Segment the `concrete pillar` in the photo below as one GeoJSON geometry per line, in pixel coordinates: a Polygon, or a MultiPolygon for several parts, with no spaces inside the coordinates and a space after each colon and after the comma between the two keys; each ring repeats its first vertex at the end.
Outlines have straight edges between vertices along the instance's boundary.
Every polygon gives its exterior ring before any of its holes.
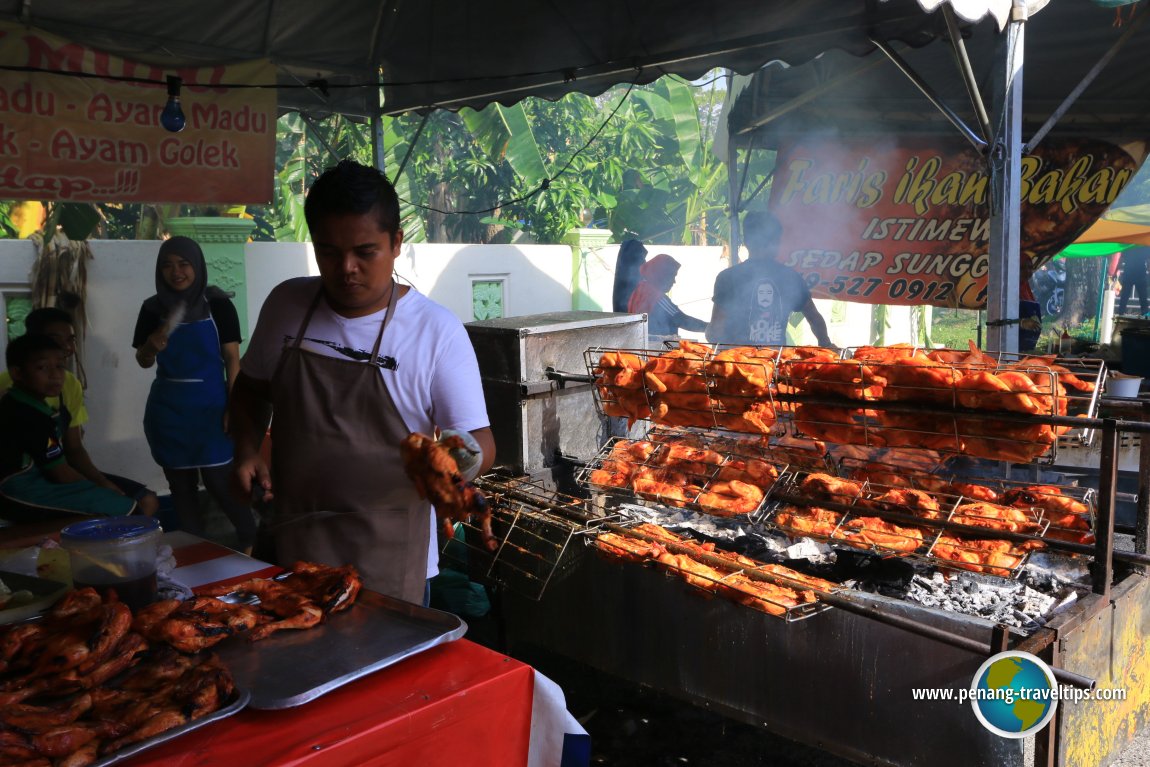
{"type": "Polygon", "coordinates": [[[245,245],[255,225],[254,220],[243,218],[211,217],[187,217],[170,219],[167,223],[168,232],[173,236],[185,236],[196,240],[203,250],[207,266],[209,283],[234,294],[232,300],[239,316],[241,331],[245,344],[249,334],[248,323],[247,288],[245,262],[245,245]]]}
{"type": "Polygon", "coordinates": [[[563,238],[563,243],[572,246],[571,310],[590,310],[601,311],[610,310],[610,306],[605,308],[590,297],[584,266],[585,260],[591,252],[608,244],[612,234],[611,230],[590,228],[575,228],[568,231],[563,238]]]}

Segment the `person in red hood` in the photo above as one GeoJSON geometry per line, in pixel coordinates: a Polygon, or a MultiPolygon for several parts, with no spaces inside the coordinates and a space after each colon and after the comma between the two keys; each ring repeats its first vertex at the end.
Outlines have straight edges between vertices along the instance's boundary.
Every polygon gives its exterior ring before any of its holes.
{"type": "Polygon", "coordinates": [[[679,328],[700,333],[707,329],[707,322],[688,316],[666,295],[675,283],[681,264],[667,254],[658,254],[640,267],[641,281],[631,295],[627,310],[632,313],[646,313],[648,317],[648,333],[649,337],[677,336],[679,328]]]}

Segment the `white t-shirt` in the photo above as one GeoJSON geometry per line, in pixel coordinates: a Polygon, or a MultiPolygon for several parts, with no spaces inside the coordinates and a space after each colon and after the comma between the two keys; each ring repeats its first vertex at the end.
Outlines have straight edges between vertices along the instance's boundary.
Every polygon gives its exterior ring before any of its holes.
{"type": "MultiPolygon", "coordinates": [[[[489,426],[477,359],[463,324],[451,312],[411,288],[397,301],[395,318],[388,325],[377,356],[385,359],[379,369],[407,429],[431,435],[433,427],[471,431],[489,426]]],[[[322,285],[318,276],[289,279],[274,288],[261,308],[259,319],[241,363],[242,372],[256,380],[271,381],[283,348],[294,341],[304,315],[322,285]]],[[[387,309],[364,317],[346,318],[337,314],[321,299],[304,333],[301,349],[332,357],[364,361],[369,358],[387,309]]],[[[432,513],[428,577],[438,574],[435,519],[432,513]]]]}

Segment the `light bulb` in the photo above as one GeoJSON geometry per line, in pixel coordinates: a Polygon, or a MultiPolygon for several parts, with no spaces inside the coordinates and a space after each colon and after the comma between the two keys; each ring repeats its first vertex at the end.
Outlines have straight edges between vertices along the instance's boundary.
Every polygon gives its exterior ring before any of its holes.
{"type": "Polygon", "coordinates": [[[168,100],[160,116],[161,125],[167,130],[174,133],[179,132],[185,127],[186,119],[180,104],[179,92],[182,81],[179,76],[167,76],[167,85],[168,100]]]}

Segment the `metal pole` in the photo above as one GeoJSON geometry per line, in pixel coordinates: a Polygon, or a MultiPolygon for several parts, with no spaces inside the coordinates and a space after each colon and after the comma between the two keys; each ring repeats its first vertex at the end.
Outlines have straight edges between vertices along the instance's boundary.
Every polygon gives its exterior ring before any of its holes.
{"type": "MultiPolygon", "coordinates": [[[[728,133],[728,193],[729,199],[728,210],[730,231],[728,261],[729,265],[734,266],[739,262],[738,254],[741,237],[739,217],[741,188],[738,171],[738,150],[733,136],[728,133]]],[[[750,149],[748,149],[747,163],[750,163],[750,149]]]]}
{"type": "Polygon", "coordinates": [[[992,132],[990,119],[978,88],[977,79],[973,71],[952,6],[944,3],[942,10],[947,27],[953,52],[969,97],[984,139],[990,141],[992,132]]]}
{"type": "MultiPolygon", "coordinates": [[[[1066,98],[1032,137],[1025,147],[1027,153],[1031,152],[1038,146],[1048,133],[1058,122],[1120,50],[1125,45],[1148,16],[1145,5],[1139,12],[1135,20],[1129,24],[1123,34],[1100,59],[1074,88],[1066,98]]],[[[949,6],[945,6],[945,10],[949,10],[949,6]]]]}
{"type": "Polygon", "coordinates": [[[964,122],[934,91],[913,69],[908,63],[904,60],[884,41],[871,37],[870,41],[892,61],[911,81],[920,91],[959,131],[975,148],[981,152],[986,150],[988,144],[964,122]]]}
{"type": "Polygon", "coordinates": [[[382,117],[377,108],[371,119],[372,155],[375,168],[383,172],[386,172],[386,148],[384,144],[382,117]]]}
{"type": "MultiPolygon", "coordinates": [[[[1146,555],[1150,546],[1150,442],[1144,434],[1140,439],[1139,458],[1138,491],[1136,505],[1136,519],[1134,541],[1135,552],[1146,555]]],[[[1150,421],[1150,402],[1143,402],[1144,420],[1150,421]]]]}
{"type": "Polygon", "coordinates": [[[1119,433],[1116,420],[1105,418],[1101,436],[1101,452],[1099,472],[1099,493],[1095,529],[1095,548],[1094,561],[1091,566],[1093,577],[1093,592],[1108,600],[1113,579],[1114,506],[1116,501],[1116,493],[1118,462],[1117,454],[1119,433]]]}
{"type": "Polygon", "coordinates": [[[989,162],[991,179],[989,261],[987,305],[987,349],[993,351],[1018,352],[1018,310],[1020,279],[1020,223],[1022,83],[1027,6],[1025,0],[1013,0],[1012,16],[996,53],[995,92],[1001,108],[990,150],[989,162]]]}

